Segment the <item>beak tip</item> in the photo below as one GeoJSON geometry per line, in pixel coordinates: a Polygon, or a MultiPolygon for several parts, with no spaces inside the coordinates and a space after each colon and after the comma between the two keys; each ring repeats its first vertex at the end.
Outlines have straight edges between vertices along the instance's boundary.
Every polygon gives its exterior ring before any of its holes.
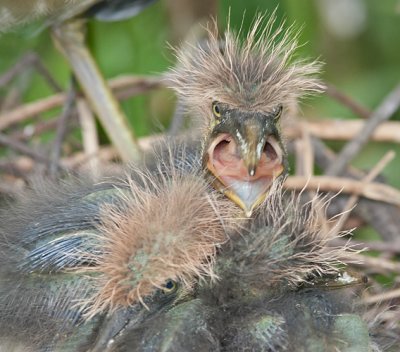
{"type": "Polygon", "coordinates": [[[245,210],[245,216],[248,218],[250,218],[252,214],[253,210],[251,209],[249,210],[245,210]]]}
{"type": "Polygon", "coordinates": [[[248,172],[250,176],[254,176],[256,172],[256,166],[251,166],[248,168],[248,172]]]}

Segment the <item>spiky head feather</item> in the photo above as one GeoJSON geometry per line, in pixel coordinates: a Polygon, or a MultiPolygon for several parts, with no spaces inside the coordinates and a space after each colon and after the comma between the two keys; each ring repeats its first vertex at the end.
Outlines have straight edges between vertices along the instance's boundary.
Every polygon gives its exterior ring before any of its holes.
{"type": "MultiPolygon", "coordinates": [[[[275,287],[295,287],[311,280],[338,274],[345,265],[343,261],[345,251],[352,251],[350,246],[331,247],[327,244],[337,236],[341,236],[345,233],[336,234],[334,227],[328,232],[324,232],[321,226],[319,214],[326,209],[327,199],[316,196],[312,201],[303,205],[299,196],[294,193],[286,194],[282,188],[282,184],[277,183],[266,202],[258,211],[247,230],[232,240],[232,246],[224,254],[234,278],[245,277],[247,284],[252,283],[255,287],[259,287],[263,290],[275,287]]],[[[218,269],[218,275],[223,276],[218,269]]]]}
{"type": "Polygon", "coordinates": [[[313,61],[308,62],[294,57],[298,46],[297,35],[293,28],[284,29],[284,24],[273,30],[276,19],[274,13],[264,25],[265,16],[259,15],[245,38],[241,40],[241,31],[236,33],[229,28],[220,39],[216,24],[212,29],[208,28],[208,36],[206,42],[177,51],[178,65],[168,74],[169,84],[180,96],[189,110],[195,111],[207,120],[210,115],[210,106],[213,101],[218,101],[226,104],[234,108],[264,113],[269,113],[278,105],[286,106],[293,103],[299,97],[322,90],[324,86],[314,77],[320,70],[320,63],[313,61]]]}

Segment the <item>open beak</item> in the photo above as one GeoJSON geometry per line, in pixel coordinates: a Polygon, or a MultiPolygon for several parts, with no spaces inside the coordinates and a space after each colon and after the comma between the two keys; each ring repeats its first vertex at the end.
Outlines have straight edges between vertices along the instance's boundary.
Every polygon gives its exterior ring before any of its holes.
{"type": "Polygon", "coordinates": [[[251,216],[252,212],[258,205],[264,201],[273,182],[285,170],[284,161],[284,152],[276,133],[271,134],[266,123],[256,118],[248,118],[241,122],[239,127],[235,129],[235,133],[219,133],[210,141],[206,154],[206,166],[211,173],[215,178],[213,183],[214,187],[220,190],[228,197],[242,208],[245,212],[247,216],[251,216]]]}

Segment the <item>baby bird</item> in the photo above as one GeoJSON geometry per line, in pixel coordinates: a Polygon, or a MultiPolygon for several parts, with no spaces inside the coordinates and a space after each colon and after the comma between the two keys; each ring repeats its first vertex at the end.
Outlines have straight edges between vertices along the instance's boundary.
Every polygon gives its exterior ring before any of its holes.
{"type": "Polygon", "coordinates": [[[302,206],[298,196],[286,195],[278,189],[257,212],[253,220],[249,222],[247,229],[230,236],[230,241],[224,248],[216,263],[215,271],[220,280],[204,291],[206,305],[218,307],[212,318],[211,326],[219,327],[219,338],[223,351],[370,351],[375,347],[370,338],[367,326],[353,310],[354,299],[346,289],[350,286],[363,283],[361,279],[346,272],[340,259],[342,252],[349,249],[341,247],[337,248],[328,247],[327,243],[333,236],[322,233],[319,229],[316,208],[322,204],[309,204],[302,206]]]}
{"type": "Polygon", "coordinates": [[[111,177],[97,183],[86,181],[52,185],[46,182],[32,192],[23,195],[16,203],[1,211],[0,222],[0,350],[47,351],[104,351],[126,326],[140,327],[168,308],[191,299],[195,282],[206,277],[214,279],[212,267],[216,251],[226,240],[226,228],[237,215],[237,208],[222,196],[211,190],[204,178],[196,176],[196,172],[187,173],[187,167],[179,169],[172,160],[161,160],[151,168],[130,168],[123,177],[111,177]]]}
{"type": "Polygon", "coordinates": [[[341,253],[348,249],[326,247],[332,236],[321,232],[317,225],[315,204],[301,205],[298,196],[282,194],[282,188],[274,186],[270,198],[244,226],[229,233],[229,241],[225,243],[217,255],[214,266],[218,281],[201,281],[190,300],[176,304],[138,328],[127,329],[111,350],[116,352],[139,351],[249,351],[302,351],[306,352],[323,351],[371,352],[380,350],[370,337],[366,322],[355,312],[354,303],[355,297],[349,292],[352,285],[363,284],[361,279],[345,271],[344,265],[340,260],[341,253]]]}
{"type": "Polygon", "coordinates": [[[178,65],[167,75],[169,86],[174,89],[189,113],[196,117],[202,127],[203,144],[202,148],[203,164],[209,171],[213,185],[235,202],[250,216],[253,209],[265,199],[272,184],[277,177],[284,174],[287,167],[285,150],[279,126],[281,115],[302,96],[321,91],[323,87],[314,76],[318,73],[320,65],[316,62],[307,62],[293,57],[298,46],[296,36],[291,28],[285,30],[282,25],[274,31],[275,16],[273,14],[264,26],[264,16],[257,17],[253,26],[245,38],[241,40],[241,33],[236,33],[228,27],[222,39],[217,32],[209,29],[206,41],[188,49],[187,47],[177,51],[178,65]]]}

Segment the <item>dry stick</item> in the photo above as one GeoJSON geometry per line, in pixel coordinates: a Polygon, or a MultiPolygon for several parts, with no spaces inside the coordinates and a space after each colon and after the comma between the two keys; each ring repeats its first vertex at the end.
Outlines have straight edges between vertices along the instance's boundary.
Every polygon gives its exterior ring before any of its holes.
{"type": "MultiPolygon", "coordinates": [[[[381,235],[385,241],[392,241],[398,239],[398,229],[400,225],[399,207],[394,206],[387,204],[381,204],[365,199],[361,199],[357,208],[355,209],[360,217],[372,225],[381,235]]],[[[317,164],[325,171],[333,161],[336,156],[322,141],[317,138],[313,137],[312,140],[317,164]]],[[[347,169],[345,176],[358,179],[365,177],[365,173],[349,165],[347,169]]]]}
{"type": "Polygon", "coordinates": [[[60,51],[67,59],[81,87],[91,106],[96,113],[106,132],[112,143],[116,147],[123,161],[134,161],[140,158],[141,152],[138,144],[132,129],[129,125],[126,117],[122,111],[121,107],[104,80],[94,59],[85,44],[84,27],[86,22],[82,19],[73,19],[53,27],[53,38],[57,47],[60,51]]]}
{"type": "Polygon", "coordinates": [[[21,92],[15,87],[11,87],[4,97],[0,100],[0,114],[1,114],[8,111],[13,109],[21,104],[21,92]]]}
{"type": "Polygon", "coordinates": [[[62,143],[65,137],[67,130],[67,122],[72,114],[76,97],[75,87],[73,81],[68,91],[67,99],[57,125],[56,135],[51,149],[50,159],[49,172],[50,176],[53,177],[57,174],[60,158],[62,146],[62,143]]]}
{"type": "Polygon", "coordinates": [[[93,175],[98,175],[100,168],[100,161],[98,156],[99,148],[99,143],[96,125],[94,116],[88,105],[84,99],[78,99],[77,103],[77,107],[82,134],[83,145],[84,153],[89,156],[92,155],[92,156],[88,161],[88,165],[90,170],[93,175]]]}
{"type": "Polygon", "coordinates": [[[44,78],[47,83],[54,91],[59,93],[63,91],[63,89],[57,82],[45,66],[38,55],[34,54],[34,59],[33,63],[36,69],[40,75],[44,78]]]}
{"type": "MultiPolygon", "coordinates": [[[[395,309],[392,309],[380,312],[379,313],[379,321],[384,322],[385,326],[388,324],[392,326],[398,326],[398,323],[400,319],[400,311],[399,309],[393,310],[395,309]]],[[[394,338],[397,339],[394,341],[399,341],[399,338],[395,331],[393,334],[396,334],[394,338]]]]}
{"type": "MultiPolygon", "coordinates": [[[[352,249],[357,250],[371,250],[375,251],[386,252],[391,255],[395,254],[400,253],[400,241],[396,242],[370,241],[372,242],[359,241],[352,239],[350,243],[352,249]]],[[[347,245],[349,245],[349,241],[347,239],[339,238],[333,238],[328,244],[334,247],[341,247],[347,245]]]]}
{"type": "Polygon", "coordinates": [[[298,190],[307,189],[318,190],[330,192],[340,192],[360,195],[367,198],[384,202],[391,204],[400,205],[400,191],[390,186],[379,183],[365,183],[360,181],[341,177],[321,176],[306,177],[300,176],[289,176],[284,183],[285,188],[298,190]]]}
{"type": "Polygon", "coordinates": [[[27,64],[30,60],[28,56],[24,56],[12,67],[2,75],[0,77],[0,87],[3,87],[9,84],[13,78],[19,74],[26,69],[27,64]]]}
{"type": "Polygon", "coordinates": [[[0,182],[0,194],[13,196],[14,195],[20,191],[21,191],[22,186],[18,186],[14,181],[13,183],[7,182],[0,182]]]}
{"type": "Polygon", "coordinates": [[[49,158],[35,151],[30,147],[5,135],[1,133],[0,134],[0,144],[26,155],[34,159],[39,162],[47,164],[49,163],[49,158]]]}
{"type": "Polygon", "coordinates": [[[62,93],[58,93],[58,94],[30,103],[25,104],[20,107],[16,109],[0,115],[0,131],[12,125],[23,121],[33,116],[37,115],[41,113],[58,107],[65,103],[66,98],[66,94],[62,93]]]}
{"type": "MultiPolygon", "coordinates": [[[[313,151],[310,135],[306,125],[301,124],[301,138],[295,141],[296,161],[296,175],[299,176],[311,177],[313,175],[314,165],[314,149],[313,151]]],[[[321,230],[325,233],[329,233],[329,225],[323,210],[321,207],[317,207],[318,216],[318,220],[321,226],[321,230]]],[[[308,194],[310,199],[314,199],[316,196],[316,191],[309,191],[308,194]]]]}
{"type": "Polygon", "coordinates": [[[353,266],[362,267],[368,269],[369,272],[374,273],[386,273],[391,272],[396,273],[400,273],[400,263],[392,261],[382,258],[377,258],[364,255],[352,252],[348,253],[341,254],[341,259],[345,262],[349,263],[353,266]]]}
{"type": "Polygon", "coordinates": [[[373,304],[380,303],[384,301],[400,298],[400,288],[388,291],[378,294],[369,296],[362,299],[363,303],[366,304],[373,304]]]}
{"type": "Polygon", "coordinates": [[[368,141],[373,132],[380,123],[390,118],[400,105],[400,85],[398,85],[384,100],[381,104],[371,115],[366,122],[360,134],[348,143],[346,145],[339,154],[337,158],[334,162],[328,169],[326,173],[327,175],[332,176],[339,175],[343,173],[350,162],[359,152],[368,141]]]}
{"type": "MultiPolygon", "coordinates": [[[[67,98],[67,94],[63,93],[59,93],[49,97],[47,97],[37,101],[25,104],[20,107],[6,113],[0,115],[0,131],[12,125],[26,120],[32,117],[49,110],[62,106],[65,102],[67,98]]],[[[126,98],[158,88],[162,86],[160,78],[137,76],[123,76],[113,79],[108,82],[109,87],[114,91],[117,98],[121,97],[126,98]],[[126,95],[124,91],[129,91],[130,95],[126,95]]],[[[78,97],[82,97],[81,93],[78,97]]]]}
{"type": "MultiPolygon", "coordinates": [[[[331,140],[346,141],[353,138],[358,135],[359,135],[366,121],[361,120],[351,120],[330,119],[326,119],[319,121],[303,121],[297,124],[284,125],[285,138],[294,139],[301,137],[301,126],[305,125],[311,135],[326,140],[331,140]]],[[[400,143],[400,121],[390,121],[383,123],[376,128],[370,138],[372,141],[383,142],[389,142],[400,143]]]]}
{"type": "MultiPolygon", "coordinates": [[[[313,146],[316,163],[326,172],[328,168],[335,160],[337,156],[334,152],[330,149],[317,137],[313,137],[311,140],[313,146]]],[[[360,179],[365,176],[365,172],[362,171],[350,165],[347,168],[347,172],[345,176],[360,179]]]]}
{"type": "MultiPolygon", "coordinates": [[[[118,154],[113,146],[103,146],[99,147],[99,151],[93,154],[89,154],[82,152],[77,152],[70,156],[64,157],[61,160],[61,165],[67,170],[76,168],[85,164],[93,158],[96,157],[102,161],[107,162],[118,159],[118,154]]],[[[154,143],[158,143],[162,141],[165,137],[161,134],[157,135],[153,135],[139,138],[139,143],[142,150],[146,151],[151,150],[154,143]]],[[[31,159],[24,157],[16,157],[10,166],[17,167],[21,163],[25,163],[31,161],[31,159]]],[[[29,167],[25,167],[23,172],[26,173],[30,172],[33,168],[33,161],[29,167]]],[[[8,165],[4,165],[0,159],[0,169],[4,169],[8,165]]]]}
{"type": "Polygon", "coordinates": [[[362,118],[366,119],[370,116],[371,112],[366,108],[357,102],[347,95],[339,91],[336,87],[331,84],[326,84],[326,94],[330,96],[332,98],[336,100],[343,105],[347,107],[355,114],[362,118]]]}
{"type": "MultiPolygon", "coordinates": [[[[89,160],[94,157],[98,157],[102,161],[110,161],[114,159],[118,159],[118,154],[113,146],[102,146],[97,153],[93,154],[86,154],[82,152],[78,152],[71,156],[63,158],[62,161],[63,165],[71,169],[75,169],[85,163],[89,160]]],[[[149,136],[139,138],[138,143],[139,141],[140,146],[143,151],[147,151],[151,150],[155,143],[159,143],[166,137],[162,134],[154,134],[149,136]]]]}
{"type": "Polygon", "coordinates": [[[11,135],[13,138],[20,141],[25,141],[30,139],[33,137],[38,136],[45,132],[49,131],[53,131],[56,129],[57,125],[57,120],[55,119],[51,119],[53,120],[40,121],[34,124],[35,125],[31,124],[26,126],[21,130],[17,131],[11,135]]]}
{"type": "Polygon", "coordinates": [[[314,152],[311,144],[310,135],[308,129],[306,125],[302,124],[301,127],[301,138],[295,141],[296,163],[296,175],[301,176],[312,176],[314,168],[314,152]]]}
{"type": "MultiPolygon", "coordinates": [[[[381,159],[370,171],[366,176],[361,179],[361,181],[365,186],[376,178],[380,173],[387,165],[387,164],[391,162],[395,156],[395,152],[393,150],[389,150],[381,159]]],[[[358,200],[359,195],[355,194],[350,197],[346,203],[342,211],[342,214],[335,224],[334,226],[336,234],[343,228],[343,226],[349,217],[352,209],[355,205],[358,200]]]]}
{"type": "Polygon", "coordinates": [[[28,53],[21,58],[15,65],[4,74],[0,78],[0,87],[6,86],[16,76],[20,74],[24,71],[32,65],[38,72],[47,82],[50,87],[56,92],[61,92],[63,88],[61,88],[41,61],[38,55],[34,53],[28,53]]]}

